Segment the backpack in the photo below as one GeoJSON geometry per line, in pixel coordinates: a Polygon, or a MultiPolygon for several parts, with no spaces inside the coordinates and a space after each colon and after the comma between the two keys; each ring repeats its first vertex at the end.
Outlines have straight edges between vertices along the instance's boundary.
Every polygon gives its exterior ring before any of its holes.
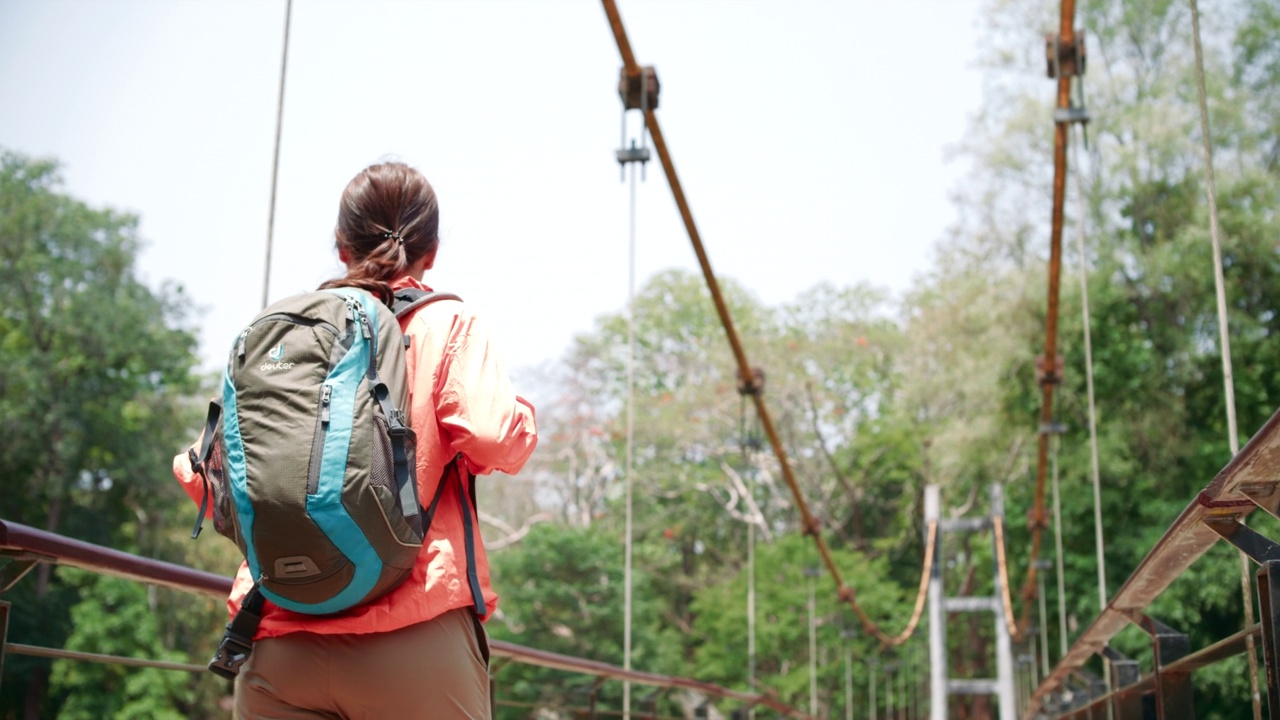
{"type": "Polygon", "coordinates": [[[211,401],[200,451],[190,450],[193,470],[203,476],[205,492],[192,537],[198,536],[211,501],[214,530],[238,544],[255,582],[232,621],[209,669],[233,679],[250,652],[265,598],[292,612],[328,616],[372,601],[399,585],[411,572],[445,485],[442,480],[427,509],[419,504],[415,467],[415,438],[408,415],[409,389],[405,360],[408,338],[401,333],[398,319],[428,303],[458,296],[414,290],[397,291],[394,312],[364,290],[334,287],[283,299],[260,312],[235,340],[223,378],[221,397],[211,401]]]}

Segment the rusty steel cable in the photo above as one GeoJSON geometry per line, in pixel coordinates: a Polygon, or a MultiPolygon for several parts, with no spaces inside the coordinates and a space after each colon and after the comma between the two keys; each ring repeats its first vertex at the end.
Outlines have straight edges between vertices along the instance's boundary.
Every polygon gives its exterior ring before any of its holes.
{"type": "Polygon", "coordinates": [[[94,653],[56,649],[15,643],[6,643],[3,647],[4,653],[53,659],[66,659],[79,661],[157,669],[202,673],[208,670],[207,666],[94,653]]]}
{"type": "MultiPolygon", "coordinates": [[[[24,564],[50,563],[223,600],[232,589],[232,578],[115,550],[41,530],[0,518],[0,552],[24,564]]],[[[770,695],[745,692],[694,679],[626,669],[603,662],[535,649],[496,639],[490,641],[492,657],[522,664],[594,676],[601,680],[624,680],[660,689],[679,689],[771,709],[786,717],[806,719],[810,716],[770,695]]],[[[28,650],[25,654],[47,653],[48,649],[7,643],[4,647],[12,653],[16,648],[28,650]]]]}
{"type": "MultiPolygon", "coordinates": [[[[1022,613],[1013,634],[1014,641],[1021,641],[1031,622],[1031,608],[1037,596],[1037,574],[1036,561],[1039,557],[1043,531],[1047,524],[1045,513],[1045,488],[1049,454],[1049,442],[1053,421],[1053,391],[1058,381],[1056,365],[1062,234],[1068,164],[1067,157],[1071,120],[1065,117],[1055,116],[1055,133],[1053,199],[1051,215],[1051,231],[1044,367],[1037,469],[1033,508],[1030,515],[1031,544],[1026,577],[1021,594],[1023,601],[1022,613]]],[[[1076,40],[1074,26],[1075,0],[1062,0],[1055,61],[1057,65],[1057,110],[1065,112],[1071,107],[1071,81],[1082,59],[1082,53],[1076,52],[1072,67],[1063,67],[1059,61],[1061,48],[1071,46],[1076,40]]]]}
{"type": "Polygon", "coordinates": [[[993,519],[993,531],[995,539],[996,559],[999,580],[1001,584],[1001,602],[1004,621],[1011,636],[1017,631],[1017,622],[1013,608],[1010,590],[1010,579],[1008,571],[1004,534],[1003,517],[997,515],[993,519]]]}
{"type": "MultiPolygon", "coordinates": [[[[839,598],[850,605],[865,629],[887,646],[900,646],[914,633],[924,602],[919,599],[912,621],[903,633],[893,637],[882,630],[856,601],[856,589],[845,584],[828,546],[820,534],[820,523],[810,509],[799,486],[762,394],[751,393],[757,412],[757,416],[774,452],[801,517],[804,532],[812,536],[824,564],[835,583],[839,598]]],[[[753,370],[748,360],[699,234],[654,109],[648,106],[643,110],[647,126],[718,314],[727,335],[741,378],[753,378],[753,370]]],[[[615,0],[601,0],[621,56],[627,78],[637,78],[642,72],[635,58],[615,0]]],[[[932,554],[930,547],[925,556],[920,599],[925,596],[932,554]]],[[[934,537],[937,529],[930,525],[929,536],[934,537]]]]}

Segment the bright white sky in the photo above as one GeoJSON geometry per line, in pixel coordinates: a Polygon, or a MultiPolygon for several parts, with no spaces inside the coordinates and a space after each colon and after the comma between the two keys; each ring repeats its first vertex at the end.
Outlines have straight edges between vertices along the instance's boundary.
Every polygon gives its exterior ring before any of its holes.
{"type": "MultiPolygon", "coordinates": [[[[270,299],[308,290],[341,272],[331,242],[340,191],[361,167],[391,155],[424,171],[442,198],[442,246],[430,284],[462,295],[494,325],[507,363],[516,369],[555,359],[601,314],[625,308],[628,276],[628,191],[612,155],[620,141],[621,105],[615,91],[621,61],[602,7],[596,0],[499,0],[410,2],[294,0],[289,52],[270,299]]],[[[742,282],[768,304],[781,303],[823,280],[845,286],[865,280],[899,293],[933,262],[932,247],[956,217],[949,198],[964,170],[947,156],[981,103],[981,78],[976,68],[979,0],[757,0],[746,2],[618,0],[638,61],[656,66],[662,85],[659,118],[716,274],[742,282]]],[[[285,0],[0,0],[0,147],[61,160],[68,192],[92,204],[136,212],[147,244],[139,262],[145,281],[179,280],[204,311],[200,353],[207,367],[220,365],[234,335],[261,306],[285,0]]],[[[670,266],[698,271],[696,259],[655,156],[638,196],[637,283],[670,266]]]]}

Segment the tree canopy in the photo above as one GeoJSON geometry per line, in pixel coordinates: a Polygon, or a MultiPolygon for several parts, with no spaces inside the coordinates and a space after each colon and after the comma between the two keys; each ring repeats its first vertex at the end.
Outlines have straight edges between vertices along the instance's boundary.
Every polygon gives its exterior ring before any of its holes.
{"type": "MultiPolygon", "coordinates": [[[[645,280],[633,307],[603,312],[541,380],[556,400],[539,404],[540,448],[522,475],[479,484],[500,610],[488,626],[494,637],[559,653],[623,664],[624,484],[634,489],[633,663],[637,669],[686,676],[743,690],[752,686],[795,707],[808,708],[811,662],[818,674],[816,715],[866,707],[869,682],[924,682],[921,639],[890,652],[862,631],[818,561],[751,404],[739,394],[735,363],[702,276],[670,269],[645,280]],[[635,336],[633,431],[627,434],[629,323],[635,336]],[[755,653],[747,649],[748,597],[754,603],[755,653]]],[[[913,607],[923,554],[922,495],[926,484],[941,486],[945,517],[985,514],[990,484],[1005,488],[1012,580],[1024,575],[1041,401],[1034,364],[1044,344],[1053,129],[1050,84],[1043,78],[1043,32],[1053,29],[1057,5],[1049,0],[1000,0],[987,8],[982,60],[988,88],[984,107],[961,144],[970,172],[954,195],[959,219],[939,244],[933,267],[900,298],[871,285],[818,285],[786,302],[768,305],[729,277],[719,281],[749,358],[765,372],[765,398],[799,484],[840,569],[868,616],[891,635],[901,630],[913,607]]],[[[1059,330],[1066,377],[1057,392],[1056,419],[1066,428],[1051,450],[1060,492],[1064,594],[1048,582],[1046,604],[1066,614],[1066,638],[1053,617],[1044,618],[1052,656],[1098,613],[1081,276],[1088,285],[1107,587],[1117,589],[1181,510],[1230,458],[1188,9],[1165,0],[1086,0],[1079,8],[1091,55],[1085,83],[1090,122],[1074,135],[1059,330]]],[[[136,279],[137,219],[113,210],[92,208],[62,193],[56,163],[3,151],[0,161],[0,428],[0,516],[101,544],[226,573],[237,560],[228,544],[185,541],[194,510],[168,477],[171,455],[192,439],[201,395],[188,302],[178,285],[150,288],[136,279]]],[[[1205,18],[1205,57],[1239,427],[1246,437],[1280,406],[1279,334],[1280,232],[1280,12],[1270,0],[1233,0],[1205,18]]],[[[218,603],[86,574],[45,568],[9,592],[12,642],[203,663],[226,616],[218,603]]],[[[0,717],[219,717],[226,688],[213,679],[9,656],[0,693],[0,717]]],[[[1238,559],[1229,548],[1217,545],[1148,610],[1201,647],[1238,631],[1242,623],[1238,559]]],[[[500,718],[523,718],[589,704],[595,681],[559,672],[509,664],[495,670],[500,718]]],[[[1243,657],[1196,673],[1197,714],[1210,718],[1240,717],[1248,700],[1243,657]]],[[[991,593],[992,544],[977,536],[949,542],[942,558],[950,595],[991,593]]],[[[994,675],[991,622],[955,617],[947,627],[952,671],[977,677],[994,675]]],[[[651,696],[666,714],[692,714],[699,696],[671,693],[651,696]]],[[[1113,644],[1133,657],[1148,658],[1147,639],[1125,630],[1113,644]]],[[[596,691],[600,707],[618,707],[621,688],[608,682],[596,691]]],[[[956,717],[981,717],[992,708],[978,700],[955,707],[956,717]]]]}

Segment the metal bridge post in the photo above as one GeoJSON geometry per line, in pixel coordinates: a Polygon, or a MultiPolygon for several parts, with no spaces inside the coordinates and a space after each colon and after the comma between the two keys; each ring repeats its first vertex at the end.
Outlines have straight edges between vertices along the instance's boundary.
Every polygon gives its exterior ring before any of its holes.
{"type": "Polygon", "coordinates": [[[924,506],[926,528],[931,521],[937,525],[928,590],[929,623],[930,709],[929,720],[947,720],[947,663],[946,652],[945,611],[943,603],[943,556],[942,547],[944,534],[940,525],[940,488],[936,485],[927,485],[925,489],[924,506]]]}
{"type": "Polygon", "coordinates": [[[1091,720],[1095,718],[1099,720],[1105,720],[1107,715],[1104,707],[1093,702],[1107,693],[1105,679],[1093,675],[1081,669],[1078,673],[1085,684],[1088,701],[1086,701],[1087,717],[1091,720]]]}
{"type": "Polygon", "coordinates": [[[877,662],[876,658],[872,657],[867,660],[868,668],[868,716],[869,720],[877,720],[877,714],[876,683],[875,670],[877,662]]]}
{"type": "Polygon", "coordinates": [[[1155,695],[1156,714],[1159,720],[1194,720],[1195,716],[1193,690],[1188,673],[1165,672],[1163,668],[1187,655],[1190,651],[1189,637],[1144,614],[1141,626],[1153,640],[1154,655],[1155,695]]]}
{"type": "Polygon", "coordinates": [[[1137,662],[1108,646],[1103,646],[1102,653],[1107,665],[1109,666],[1114,694],[1111,701],[1111,705],[1115,720],[1143,720],[1142,695],[1136,692],[1125,692],[1126,688],[1141,680],[1141,671],[1137,662]]]}
{"type": "Polygon", "coordinates": [[[2,682],[3,676],[3,670],[5,654],[5,650],[7,642],[7,635],[9,612],[11,607],[9,602],[0,600],[0,682],[2,682]]]}
{"type": "Polygon", "coordinates": [[[1280,560],[1267,560],[1261,564],[1258,574],[1258,589],[1261,612],[1262,635],[1269,716],[1273,718],[1280,718],[1280,651],[1280,639],[1277,635],[1277,616],[1280,611],[1280,560]]]}
{"type": "MultiPolygon", "coordinates": [[[[1010,720],[1017,717],[1014,688],[1012,651],[1010,631],[1001,607],[996,610],[995,615],[997,680],[997,692],[999,715],[1002,720],[1010,720]]],[[[993,518],[1004,519],[1004,502],[1002,486],[993,483],[990,488],[991,513],[993,518]]],[[[995,596],[997,604],[1005,591],[998,565],[995,569],[995,596]]],[[[998,551],[993,553],[993,557],[998,557],[998,551]]],[[[993,546],[996,541],[993,532],[993,546]]]]}
{"type": "MultiPolygon", "coordinates": [[[[660,698],[666,691],[664,688],[657,688],[640,701],[648,707],[649,716],[650,720],[657,720],[658,716],[658,702],[660,698]]],[[[753,705],[747,705],[746,717],[750,718],[753,705]]]]}
{"type": "Polygon", "coordinates": [[[492,714],[496,706],[496,679],[491,673],[489,677],[488,687],[490,710],[492,714]]]}

